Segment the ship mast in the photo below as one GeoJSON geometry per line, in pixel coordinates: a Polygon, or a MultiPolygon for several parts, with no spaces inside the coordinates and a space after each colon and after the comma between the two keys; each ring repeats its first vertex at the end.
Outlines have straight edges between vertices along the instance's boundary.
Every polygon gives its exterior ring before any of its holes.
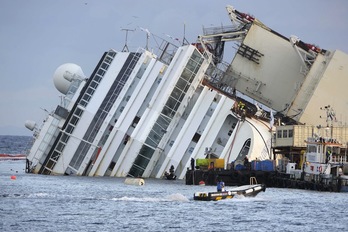
{"type": "Polygon", "coordinates": [[[122,52],[129,52],[129,49],[127,44],[128,38],[128,32],[130,31],[134,32],[132,31],[135,31],[135,29],[131,30],[133,29],[122,29],[122,31],[126,31],[125,44],[122,50],[122,52]]]}

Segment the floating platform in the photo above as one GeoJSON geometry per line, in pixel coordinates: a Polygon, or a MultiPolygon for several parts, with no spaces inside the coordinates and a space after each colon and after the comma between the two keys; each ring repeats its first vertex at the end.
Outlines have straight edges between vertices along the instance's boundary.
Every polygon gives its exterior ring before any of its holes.
{"type": "Polygon", "coordinates": [[[257,184],[253,185],[245,185],[230,189],[226,191],[220,192],[198,192],[194,193],[194,200],[207,201],[216,201],[226,199],[231,199],[235,196],[238,195],[242,195],[246,197],[253,197],[257,195],[259,193],[266,190],[266,186],[263,184],[257,184]]]}
{"type": "MultiPolygon", "coordinates": [[[[301,189],[318,191],[337,192],[346,192],[348,191],[345,187],[339,186],[339,182],[337,178],[333,179],[330,183],[322,183],[318,182],[306,181],[303,177],[297,178],[293,175],[274,171],[266,171],[244,170],[234,170],[215,169],[211,170],[188,170],[186,174],[186,185],[200,185],[200,182],[204,182],[207,186],[215,186],[217,178],[222,178],[226,186],[241,186],[250,184],[248,180],[252,177],[256,178],[257,183],[264,184],[268,188],[273,187],[280,188],[284,188],[301,189]]],[[[348,180],[342,180],[344,181],[348,181],[348,180]]]]}

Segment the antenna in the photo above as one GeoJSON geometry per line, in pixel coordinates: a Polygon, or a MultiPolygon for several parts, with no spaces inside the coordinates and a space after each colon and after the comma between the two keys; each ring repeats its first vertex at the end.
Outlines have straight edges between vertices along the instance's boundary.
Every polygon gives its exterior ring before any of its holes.
{"type": "Polygon", "coordinates": [[[145,28],[139,27],[140,29],[141,30],[145,32],[146,34],[146,48],[144,49],[149,50],[148,47],[149,43],[149,39],[151,34],[149,30],[145,28]]]}
{"type": "Polygon", "coordinates": [[[131,30],[133,29],[129,29],[125,28],[127,29],[121,29],[122,31],[126,31],[125,44],[122,50],[122,52],[129,52],[129,49],[127,44],[128,36],[128,32],[130,31],[134,32],[132,31],[135,31],[135,29],[131,30]]]}
{"type": "Polygon", "coordinates": [[[184,32],[182,44],[183,46],[190,43],[188,41],[186,38],[186,24],[184,21],[184,32]]]}

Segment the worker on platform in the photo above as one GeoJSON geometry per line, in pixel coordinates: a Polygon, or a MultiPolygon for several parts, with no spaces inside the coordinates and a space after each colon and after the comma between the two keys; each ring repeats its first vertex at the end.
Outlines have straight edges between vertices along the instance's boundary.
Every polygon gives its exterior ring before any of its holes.
{"type": "Polygon", "coordinates": [[[241,115],[242,115],[243,111],[244,109],[245,111],[244,107],[245,109],[245,105],[241,100],[238,104],[238,114],[241,115]]]}
{"type": "Polygon", "coordinates": [[[165,176],[167,179],[168,180],[175,180],[177,176],[175,174],[175,170],[174,165],[171,165],[171,166],[169,170],[169,174],[168,172],[165,172],[165,176]]]}
{"type": "Polygon", "coordinates": [[[249,160],[247,156],[245,156],[244,161],[244,167],[247,169],[249,169],[249,160]]]}
{"type": "Polygon", "coordinates": [[[225,188],[225,184],[222,180],[221,178],[218,178],[217,186],[217,190],[218,192],[222,192],[226,190],[223,188],[225,188]]]}

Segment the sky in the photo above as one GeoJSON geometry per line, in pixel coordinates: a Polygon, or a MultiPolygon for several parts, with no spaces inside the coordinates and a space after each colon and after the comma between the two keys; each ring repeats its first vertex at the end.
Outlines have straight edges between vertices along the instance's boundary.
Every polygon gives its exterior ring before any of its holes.
{"type": "MultiPolygon", "coordinates": [[[[239,11],[252,15],[277,32],[287,37],[295,35],[305,42],[317,45],[321,48],[333,51],[337,49],[348,54],[348,0],[304,0],[300,1],[276,0],[193,0],[88,0],[0,0],[0,113],[0,135],[32,135],[32,132],[25,128],[24,124],[26,120],[33,120],[40,126],[47,115],[46,111],[53,111],[60,102],[61,93],[56,90],[53,83],[53,74],[58,67],[65,63],[75,63],[81,67],[85,75],[89,77],[94,69],[103,53],[111,48],[118,51],[122,50],[125,44],[125,29],[136,30],[128,33],[127,45],[131,51],[135,51],[140,47],[146,47],[146,33],[139,28],[146,28],[153,34],[171,40],[166,34],[180,39],[184,36],[190,42],[195,42],[198,35],[202,34],[202,28],[231,24],[225,6],[232,5],[239,11]]],[[[233,47],[233,43],[225,45],[233,47]]]]}

